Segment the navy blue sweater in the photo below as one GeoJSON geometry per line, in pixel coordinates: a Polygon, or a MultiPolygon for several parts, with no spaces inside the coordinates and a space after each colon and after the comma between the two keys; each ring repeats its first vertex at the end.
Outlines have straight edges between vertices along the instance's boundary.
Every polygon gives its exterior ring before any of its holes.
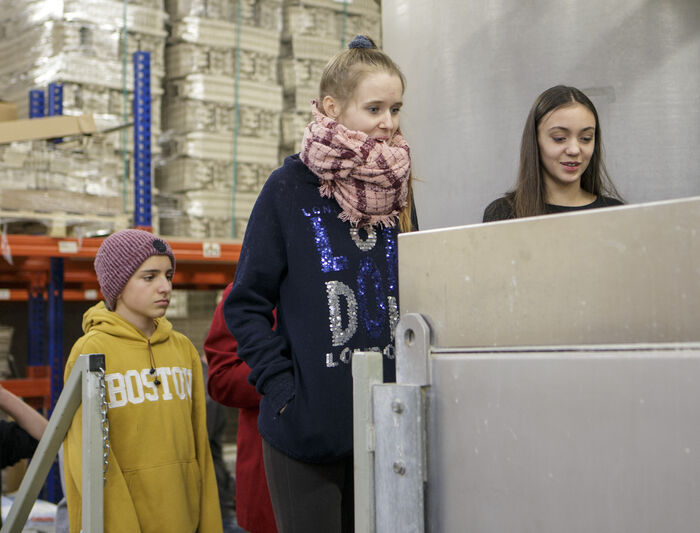
{"type": "Polygon", "coordinates": [[[395,381],[393,332],[398,319],[398,274],[396,228],[352,229],[350,223],[339,220],[340,207],[334,199],[322,198],[319,192],[319,179],[295,155],[286,158],[282,167],[273,172],[260,193],[249,220],[232,289],[224,305],[226,325],[239,343],[239,355],[251,368],[250,381],[262,395],[258,425],[264,439],[280,451],[298,460],[323,464],[352,454],[352,395],[351,358],[354,350],[378,349],[384,353],[384,381],[395,381]],[[272,311],[276,306],[278,321],[276,331],[272,330],[273,318],[272,311]]]}

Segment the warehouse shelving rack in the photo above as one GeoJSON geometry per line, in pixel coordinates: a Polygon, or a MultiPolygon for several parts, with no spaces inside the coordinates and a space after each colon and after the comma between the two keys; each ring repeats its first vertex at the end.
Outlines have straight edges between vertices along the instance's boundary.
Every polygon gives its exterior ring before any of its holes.
{"type": "MultiPolygon", "coordinates": [[[[101,297],[92,262],[104,238],[65,238],[11,234],[2,236],[2,258],[0,262],[0,301],[28,301],[29,335],[27,377],[3,381],[3,386],[22,397],[43,401],[43,407],[52,411],[63,387],[63,302],[97,300],[101,297]],[[45,354],[49,365],[44,364],[45,354]]],[[[133,54],[134,70],[134,226],[141,229],[152,230],[151,207],[151,178],[152,174],[151,135],[150,52],[139,51],[133,54]]],[[[178,289],[201,290],[223,289],[232,281],[241,248],[240,242],[212,240],[202,242],[167,237],[177,259],[177,267],[173,282],[178,289]]],[[[48,114],[55,115],[62,114],[62,88],[60,84],[50,84],[48,90],[48,114]]],[[[45,100],[43,90],[31,90],[29,96],[31,118],[43,116],[45,100]]],[[[49,500],[58,493],[57,477],[50,475],[48,484],[49,500]]]]}

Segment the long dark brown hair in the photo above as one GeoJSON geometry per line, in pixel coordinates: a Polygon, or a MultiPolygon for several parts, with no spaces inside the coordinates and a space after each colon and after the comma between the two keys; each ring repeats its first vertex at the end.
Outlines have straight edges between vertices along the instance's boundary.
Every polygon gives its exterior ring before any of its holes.
{"type": "Polygon", "coordinates": [[[604,195],[615,198],[622,199],[607,173],[603,158],[602,136],[599,119],[596,108],[589,98],[577,88],[561,85],[557,85],[541,93],[535,101],[528,115],[522,135],[519,171],[515,188],[505,195],[513,208],[516,218],[546,214],[546,190],[541,164],[537,129],[542,119],[557,108],[579,103],[591,111],[595,118],[594,150],[588,166],[582,175],[580,185],[582,189],[597,196],[604,195]]]}
{"type": "MultiPolygon", "coordinates": [[[[349,101],[358,85],[369,72],[384,72],[399,77],[402,85],[402,93],[406,88],[406,79],[397,64],[384,52],[376,47],[375,43],[371,38],[364,36],[359,36],[354,39],[362,38],[371,43],[371,47],[352,47],[338,53],[326,64],[321,77],[319,95],[319,103],[328,95],[339,101],[343,105],[349,101]]],[[[407,205],[400,211],[398,222],[400,232],[406,232],[411,231],[412,175],[412,169],[409,175],[407,205]]],[[[323,106],[319,105],[318,109],[323,113],[323,106]]]]}

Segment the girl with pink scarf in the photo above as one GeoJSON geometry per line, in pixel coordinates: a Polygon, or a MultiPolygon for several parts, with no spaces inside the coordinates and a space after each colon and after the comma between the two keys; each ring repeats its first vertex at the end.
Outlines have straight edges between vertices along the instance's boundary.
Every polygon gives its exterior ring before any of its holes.
{"type": "Polygon", "coordinates": [[[375,350],[383,352],[384,380],[395,381],[394,330],[398,320],[397,232],[412,230],[410,149],[399,132],[399,119],[405,85],[404,77],[395,63],[366,36],[359,36],[327,63],[320,85],[319,99],[312,103],[313,120],[305,130],[300,153],[289,157],[267,180],[250,217],[233,286],[223,308],[226,325],[239,344],[239,357],[251,367],[249,380],[262,396],[257,427],[262,435],[265,470],[278,529],[281,533],[314,531],[353,532],[352,380],[351,359],[355,350],[375,350]],[[275,307],[278,321],[273,331],[275,307]]]}

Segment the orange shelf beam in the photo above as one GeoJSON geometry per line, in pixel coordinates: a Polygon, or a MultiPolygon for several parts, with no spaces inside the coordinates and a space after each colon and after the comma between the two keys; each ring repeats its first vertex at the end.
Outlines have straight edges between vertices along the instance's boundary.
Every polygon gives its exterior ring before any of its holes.
{"type": "MultiPolygon", "coordinates": [[[[104,238],[58,238],[42,236],[12,235],[7,235],[7,251],[13,257],[35,257],[94,258],[104,238]]],[[[240,255],[241,243],[236,241],[222,241],[216,240],[194,241],[183,240],[170,237],[166,239],[173,249],[177,261],[190,262],[237,263],[240,255]]]]}
{"type": "Polygon", "coordinates": [[[47,377],[43,378],[22,378],[5,380],[0,382],[2,386],[19,397],[26,398],[46,397],[50,396],[50,378],[47,377]]]}
{"type": "MultiPolygon", "coordinates": [[[[88,301],[93,300],[98,301],[101,297],[101,293],[95,289],[88,289],[84,290],[76,289],[63,289],[63,301],[88,301]]],[[[29,297],[30,291],[25,289],[4,289],[0,288],[0,302],[5,301],[28,301],[29,297]]]]}
{"type": "MultiPolygon", "coordinates": [[[[104,238],[58,238],[42,236],[7,235],[7,252],[12,261],[12,265],[5,259],[0,259],[0,300],[21,301],[28,299],[28,290],[46,287],[50,270],[50,257],[64,257],[64,301],[93,300],[98,286],[93,267],[93,260],[104,238]]],[[[177,262],[174,284],[175,289],[198,289],[202,290],[224,288],[232,281],[240,254],[241,242],[218,240],[192,241],[180,238],[168,237],[166,239],[172,246],[177,262]]]]}

